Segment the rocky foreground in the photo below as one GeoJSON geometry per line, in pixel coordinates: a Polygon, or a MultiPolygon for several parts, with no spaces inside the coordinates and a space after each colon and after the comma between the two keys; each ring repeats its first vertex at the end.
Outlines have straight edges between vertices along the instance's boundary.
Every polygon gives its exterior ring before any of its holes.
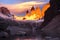
{"type": "MultiPolygon", "coordinates": [[[[17,39],[22,40],[31,40],[29,39],[34,40],[41,40],[39,39],[44,40],[60,40],[60,35],[59,37],[60,33],[59,30],[60,32],[60,25],[59,27],[60,23],[60,15],[57,16],[51,21],[49,25],[48,25],[42,29],[42,32],[38,32],[40,33],[36,32],[35,28],[36,30],[36,27],[40,27],[40,26],[42,22],[30,21],[18,21],[7,19],[0,18],[0,38],[6,39],[9,40],[9,39],[14,40],[19,40],[17,39]],[[9,30],[7,31],[3,31],[5,30],[9,30]],[[42,36],[46,35],[45,37],[42,36]],[[3,28],[4,30],[2,30],[3,28]],[[49,27],[48,28],[48,26],[49,26],[49,27]],[[48,30],[48,31],[47,32],[47,30],[48,30]],[[43,34],[44,34],[45,35],[43,35],[43,34]]],[[[40,30],[39,29],[39,31],[40,31],[40,30]]]]}

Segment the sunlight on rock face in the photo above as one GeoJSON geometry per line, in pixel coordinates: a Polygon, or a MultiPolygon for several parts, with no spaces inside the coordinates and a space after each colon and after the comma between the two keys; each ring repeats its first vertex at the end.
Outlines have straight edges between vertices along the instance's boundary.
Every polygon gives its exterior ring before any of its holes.
{"type": "Polygon", "coordinates": [[[25,13],[27,14],[24,16],[18,16],[14,15],[15,20],[39,20],[44,17],[44,14],[46,10],[50,7],[50,4],[49,3],[43,6],[45,7],[42,8],[42,12],[39,7],[34,8],[33,6],[30,11],[29,13],[29,11],[25,13]]]}
{"type": "Polygon", "coordinates": [[[50,6],[50,4],[48,3],[45,5],[44,6],[42,9],[42,15],[43,17],[45,12],[50,6]]]}

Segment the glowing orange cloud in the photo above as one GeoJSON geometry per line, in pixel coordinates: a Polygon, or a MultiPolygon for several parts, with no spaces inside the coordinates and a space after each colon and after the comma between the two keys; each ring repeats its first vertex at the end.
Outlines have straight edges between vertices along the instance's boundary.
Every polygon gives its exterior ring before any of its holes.
{"type": "Polygon", "coordinates": [[[41,4],[46,4],[46,2],[42,2],[30,1],[31,2],[27,2],[16,4],[1,4],[0,7],[2,6],[6,7],[12,12],[15,14],[16,13],[20,13],[25,11],[31,9],[32,6],[43,5],[41,4]]]}

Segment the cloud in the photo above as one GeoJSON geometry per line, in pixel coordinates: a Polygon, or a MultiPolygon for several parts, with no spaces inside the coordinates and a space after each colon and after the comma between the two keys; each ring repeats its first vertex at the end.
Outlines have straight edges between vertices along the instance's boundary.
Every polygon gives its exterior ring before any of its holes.
{"type": "Polygon", "coordinates": [[[15,13],[20,13],[25,11],[31,9],[32,6],[43,5],[41,4],[46,4],[46,2],[41,2],[33,1],[29,1],[31,2],[26,2],[15,4],[0,4],[0,7],[5,6],[3,7],[7,7],[10,11],[12,13],[17,14],[15,13]]]}

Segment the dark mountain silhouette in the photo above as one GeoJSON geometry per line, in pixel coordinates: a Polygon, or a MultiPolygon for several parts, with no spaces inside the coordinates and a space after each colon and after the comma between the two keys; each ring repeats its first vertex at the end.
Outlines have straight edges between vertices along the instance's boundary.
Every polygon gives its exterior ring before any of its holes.
{"type": "Polygon", "coordinates": [[[41,27],[43,27],[49,24],[50,21],[55,17],[55,16],[60,15],[60,13],[58,13],[58,10],[57,10],[59,8],[59,5],[57,4],[60,1],[56,2],[56,0],[52,1],[52,0],[50,0],[50,7],[46,10],[44,18],[45,21],[42,23],[41,27]],[[53,6],[54,5],[54,6],[53,6]],[[56,9],[57,8],[57,9],[56,9]]]}
{"type": "Polygon", "coordinates": [[[12,15],[9,10],[5,7],[0,7],[0,12],[5,15],[9,17],[12,16],[12,15]]]}
{"type": "Polygon", "coordinates": [[[46,10],[46,12],[45,11],[44,22],[42,23],[40,28],[43,28],[45,26],[48,25],[49,23],[55,16],[60,15],[59,11],[57,9],[59,9],[59,5],[57,3],[60,2],[60,0],[59,0],[56,2],[56,0],[53,1],[53,0],[50,0],[50,7],[46,10]],[[55,5],[53,6],[53,5],[55,5]],[[56,6],[58,6],[56,7],[56,6]],[[56,8],[58,8],[56,9],[56,8]],[[56,3],[56,4],[55,3],[56,3]]]}
{"type": "Polygon", "coordinates": [[[37,30],[39,33],[41,29],[43,33],[42,35],[47,36],[45,35],[55,36],[59,36],[60,35],[59,31],[60,31],[59,27],[60,29],[60,21],[59,23],[60,19],[60,10],[59,12],[60,8],[60,5],[59,7],[60,3],[60,0],[50,0],[50,7],[46,10],[44,18],[44,22],[40,25],[41,26],[37,28],[37,30]]]}
{"type": "MultiPolygon", "coordinates": [[[[8,26],[13,26],[14,25],[15,26],[19,24],[15,21],[10,19],[4,18],[0,16],[0,31],[5,31],[6,30],[8,26]]],[[[10,11],[5,7],[0,7],[0,11],[2,15],[3,14],[7,16],[8,17],[14,16],[10,13],[10,11]]]]}
{"type": "Polygon", "coordinates": [[[28,9],[26,12],[27,13],[29,13],[28,9]]]}
{"type": "Polygon", "coordinates": [[[35,10],[34,5],[31,9],[32,10],[30,11],[35,10]]]}

